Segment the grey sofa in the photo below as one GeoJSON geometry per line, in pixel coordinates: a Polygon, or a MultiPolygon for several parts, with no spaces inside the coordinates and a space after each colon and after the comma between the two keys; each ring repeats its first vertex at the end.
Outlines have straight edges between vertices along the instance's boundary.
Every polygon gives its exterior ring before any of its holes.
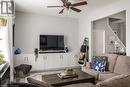
{"type": "Polygon", "coordinates": [[[68,87],[130,87],[130,57],[128,56],[121,56],[114,54],[105,54],[101,56],[107,56],[108,58],[109,65],[108,70],[110,71],[102,72],[98,72],[94,70],[89,68],[86,66],[82,67],[82,71],[83,71],[92,75],[95,76],[96,80],[97,80],[97,84],[95,85],[88,83],[75,84],[67,86],[68,87]]]}

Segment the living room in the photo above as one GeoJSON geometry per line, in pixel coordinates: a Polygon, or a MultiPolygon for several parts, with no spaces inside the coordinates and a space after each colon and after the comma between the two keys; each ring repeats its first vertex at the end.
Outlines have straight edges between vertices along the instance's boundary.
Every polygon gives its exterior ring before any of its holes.
{"type": "MultiPolygon", "coordinates": [[[[89,47],[89,52],[87,56],[89,56],[89,63],[92,59],[93,55],[93,39],[92,31],[93,27],[92,26],[92,22],[121,12],[124,11],[126,12],[126,55],[129,56],[130,54],[130,49],[129,43],[130,45],[129,35],[130,29],[129,31],[130,25],[129,26],[130,16],[129,5],[130,1],[128,0],[112,0],[102,1],[104,0],[97,1],[91,0],[87,0],[87,4],[77,8],[81,9],[82,11],[78,13],[77,12],[73,12],[73,10],[67,10],[65,9],[62,14],[58,14],[61,10],[61,8],[45,8],[48,6],[62,5],[62,2],[57,0],[53,1],[48,1],[46,0],[45,2],[41,0],[37,1],[33,0],[28,1],[24,0],[22,1],[14,0],[15,4],[15,15],[11,16],[8,17],[8,16],[4,14],[4,17],[11,19],[9,25],[8,23],[9,32],[8,30],[9,36],[9,41],[10,45],[9,48],[11,51],[7,54],[11,55],[5,60],[8,60],[10,64],[10,81],[12,82],[16,81],[16,73],[14,69],[15,67],[21,65],[19,64],[24,64],[31,65],[32,67],[29,74],[44,73],[44,74],[62,72],[66,69],[70,68],[74,69],[78,69],[83,68],[78,63],[80,56],[80,48],[83,43],[85,37],[86,39],[86,36],[89,40],[89,44],[87,44],[89,47]],[[40,35],[46,35],[63,36],[64,43],[64,47],[68,49],[64,52],[57,52],[55,51],[47,53],[40,50],[40,35]],[[39,50],[38,55],[37,54],[36,50],[39,50]]],[[[69,0],[72,2],[80,2],[85,0],[69,0]]],[[[26,77],[21,79],[22,82],[26,80],[22,80],[28,77],[29,76],[24,76],[26,77]]],[[[85,68],[82,69],[86,72],[85,68]]],[[[92,74],[88,71],[87,71],[87,73],[92,74]]],[[[127,87],[130,87],[129,83],[127,87]]],[[[79,86],[79,84],[76,85],[79,86]]],[[[122,87],[124,86],[119,86],[122,87]]]]}
{"type": "MultiPolygon", "coordinates": [[[[75,55],[78,53],[78,20],[76,19],[62,18],[50,16],[39,15],[35,14],[25,13],[16,12],[16,18],[15,23],[16,21],[15,28],[15,39],[14,43],[16,51],[19,47],[21,51],[21,55],[17,55],[17,53],[14,57],[14,66],[16,66],[23,63],[30,64],[31,62],[32,67],[32,71],[38,71],[36,70],[43,71],[46,67],[46,70],[55,69],[72,66],[76,67],[77,65],[78,67],[77,63],[78,59],[74,58],[76,59],[66,58],[68,57],[72,57],[72,58],[77,56],[79,55],[75,55]],[[59,50],[57,49],[56,51],[52,51],[53,49],[54,48],[50,48],[52,52],[52,53],[43,53],[48,50],[41,50],[43,49],[41,43],[42,40],[41,39],[45,37],[44,35],[49,38],[50,35],[51,40],[56,41],[52,39],[58,36],[62,38],[62,40],[59,42],[62,43],[67,47],[69,51],[69,52],[64,53],[64,52],[59,53],[61,52],[54,53],[59,50]],[[37,48],[40,52],[37,59],[35,61],[34,51],[37,48]],[[42,67],[41,64],[47,64],[42,67]],[[63,43],[62,41],[64,39],[63,43]],[[47,61],[46,59],[47,56],[47,61]],[[72,33],[73,31],[73,35],[72,33]],[[55,36],[52,36],[53,35],[55,36]]],[[[48,48],[45,49],[49,49],[49,46],[48,48]]],[[[55,44],[52,42],[51,42],[51,43],[55,44]]],[[[48,43],[49,45],[49,42],[48,43]]]]}

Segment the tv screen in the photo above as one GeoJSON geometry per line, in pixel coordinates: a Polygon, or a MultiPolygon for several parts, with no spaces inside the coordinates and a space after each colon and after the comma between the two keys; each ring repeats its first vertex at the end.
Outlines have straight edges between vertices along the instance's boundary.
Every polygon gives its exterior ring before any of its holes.
{"type": "Polygon", "coordinates": [[[64,36],[62,35],[40,35],[40,50],[44,51],[47,50],[64,50],[64,36]]]}

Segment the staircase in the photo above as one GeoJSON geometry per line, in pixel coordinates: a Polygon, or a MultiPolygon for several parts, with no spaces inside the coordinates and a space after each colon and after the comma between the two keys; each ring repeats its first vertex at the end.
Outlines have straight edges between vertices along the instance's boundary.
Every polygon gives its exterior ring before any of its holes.
{"type": "Polygon", "coordinates": [[[123,21],[121,19],[113,18],[108,17],[107,20],[107,24],[108,28],[106,30],[107,38],[108,36],[106,43],[106,48],[105,46],[106,50],[106,53],[124,53],[125,55],[126,51],[126,49],[125,40],[124,43],[122,39],[121,41],[121,38],[118,36],[121,36],[117,34],[119,33],[114,30],[112,25],[113,25],[114,22],[115,25],[114,26],[117,28],[119,28],[116,24],[117,21],[117,23],[123,21]]]}

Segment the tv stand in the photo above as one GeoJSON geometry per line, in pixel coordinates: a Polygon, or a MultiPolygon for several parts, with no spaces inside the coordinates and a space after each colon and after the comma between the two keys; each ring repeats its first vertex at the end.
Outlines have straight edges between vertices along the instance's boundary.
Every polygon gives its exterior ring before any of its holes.
{"type": "Polygon", "coordinates": [[[17,66],[21,64],[25,64],[25,63],[29,65],[32,65],[33,68],[32,68],[31,72],[46,71],[58,70],[67,68],[68,67],[74,67],[72,68],[76,67],[79,67],[78,60],[79,58],[77,52],[73,52],[71,51],[67,53],[43,53],[39,54],[37,60],[35,60],[35,55],[33,54],[26,54],[14,55],[14,66],[17,66]]]}
{"type": "Polygon", "coordinates": [[[65,50],[49,50],[45,51],[39,51],[39,54],[46,53],[65,53],[65,50]]]}

